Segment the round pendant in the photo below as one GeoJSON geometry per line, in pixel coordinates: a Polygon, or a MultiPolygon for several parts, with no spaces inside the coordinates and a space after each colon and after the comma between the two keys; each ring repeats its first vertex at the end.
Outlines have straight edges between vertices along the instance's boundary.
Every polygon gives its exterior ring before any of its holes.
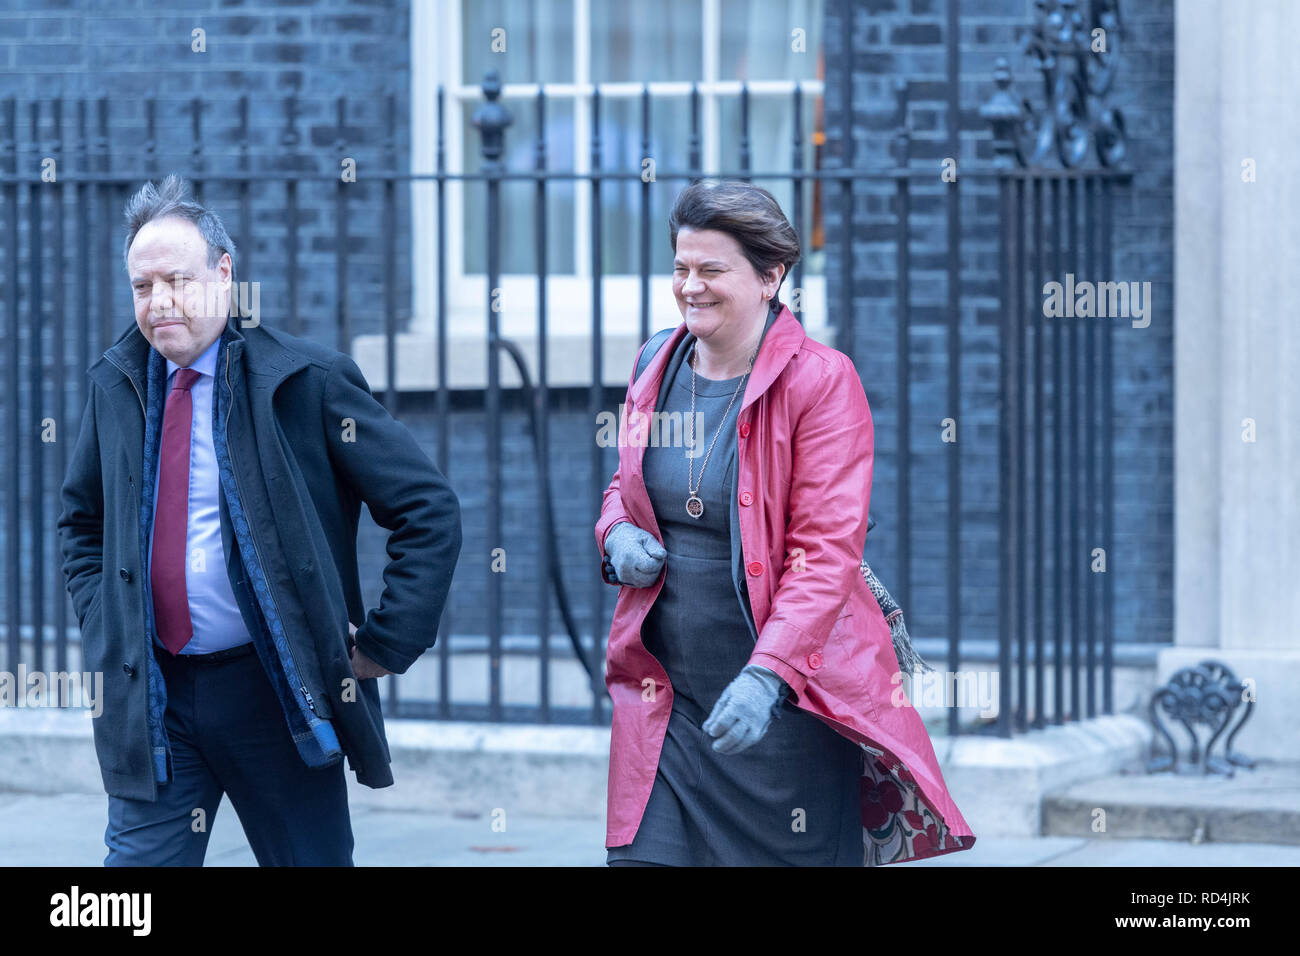
{"type": "Polygon", "coordinates": [[[692,517],[697,519],[700,518],[704,511],[702,500],[695,495],[691,495],[687,500],[686,505],[686,511],[692,517]]]}

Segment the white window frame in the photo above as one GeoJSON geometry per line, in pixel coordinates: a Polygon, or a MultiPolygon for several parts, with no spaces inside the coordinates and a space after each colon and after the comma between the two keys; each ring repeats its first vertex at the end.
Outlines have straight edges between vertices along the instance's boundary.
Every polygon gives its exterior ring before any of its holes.
{"type": "MultiPolygon", "coordinates": [[[[436,170],[437,87],[445,87],[444,147],[448,172],[461,172],[464,146],[461,122],[462,104],[481,102],[481,86],[462,82],[461,0],[413,0],[411,11],[411,169],[418,174],[436,170]]],[[[574,274],[547,275],[548,339],[552,354],[565,352],[564,366],[573,376],[550,374],[553,385],[589,382],[592,297],[590,238],[591,189],[588,181],[574,190],[574,274]]],[[[487,294],[485,273],[464,273],[462,189],[479,186],[452,182],[445,187],[447,235],[447,331],[456,367],[448,374],[451,387],[481,387],[484,378],[487,294]]],[[[437,334],[437,278],[436,185],[428,180],[411,183],[413,309],[410,325],[399,346],[398,388],[428,388],[437,384],[420,347],[437,334]],[[409,359],[411,372],[403,368],[401,358],[409,359]]],[[[602,278],[602,327],[607,343],[604,379],[610,384],[626,383],[631,354],[640,343],[640,275],[606,273],[602,278]]],[[[701,156],[706,175],[718,169],[721,150],[719,95],[738,95],[742,83],[719,80],[720,0],[702,0],[703,77],[695,85],[701,94],[701,156]]],[[[590,0],[573,0],[575,82],[540,84],[549,99],[570,101],[574,104],[575,168],[580,174],[590,172],[590,0]]],[[[499,320],[502,334],[519,342],[527,355],[536,360],[537,275],[502,272],[499,320]]],[[[672,275],[650,275],[650,331],[680,324],[682,318],[672,294],[672,275]]],[[[805,273],[800,312],[811,335],[824,339],[827,318],[825,278],[805,273]]],[[[384,387],[382,336],[362,336],[353,348],[374,388],[384,387]]],[[[821,81],[750,81],[750,97],[784,96],[788,99],[796,87],[816,95],[824,93],[821,81]]],[[[500,98],[515,114],[535,102],[539,84],[506,84],[500,98]]],[[[601,98],[640,97],[643,83],[601,84],[601,98]]],[[[651,96],[690,96],[690,82],[649,83],[651,96]]],[[[508,362],[502,366],[503,386],[517,383],[508,362]]],[[[788,279],[781,296],[788,304],[794,292],[788,279]]]]}

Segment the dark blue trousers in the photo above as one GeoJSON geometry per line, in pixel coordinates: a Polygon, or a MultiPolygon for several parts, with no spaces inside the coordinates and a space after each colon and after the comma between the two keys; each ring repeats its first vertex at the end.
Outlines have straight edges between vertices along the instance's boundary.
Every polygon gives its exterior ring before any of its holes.
{"type": "Polygon", "coordinates": [[[173,781],[159,786],[157,802],[110,797],[105,866],[201,866],[221,797],[227,793],[260,865],[352,865],[353,844],[343,759],[326,768],[307,768],[294,746],[283,712],[256,652],[216,662],[202,662],[156,650],[169,694],[164,720],[172,751],[173,781]]]}

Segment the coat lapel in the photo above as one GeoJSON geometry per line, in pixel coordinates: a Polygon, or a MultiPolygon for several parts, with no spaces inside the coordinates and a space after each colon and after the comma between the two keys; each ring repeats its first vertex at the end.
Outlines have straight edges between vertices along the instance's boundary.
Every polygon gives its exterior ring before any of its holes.
{"type": "MultiPolygon", "coordinates": [[[[122,438],[122,447],[132,468],[141,467],[144,458],[145,412],[142,406],[148,399],[150,358],[154,351],[134,321],[87,371],[88,377],[106,391],[114,411],[114,418],[122,438]]],[[[282,382],[309,363],[306,358],[283,347],[274,336],[259,326],[251,327],[248,336],[240,329],[236,317],[231,315],[222,334],[222,358],[230,358],[229,376],[236,395],[245,394],[252,407],[246,408],[237,400],[232,410],[242,416],[247,413],[255,420],[266,420],[275,391],[282,382]],[[239,388],[241,374],[247,377],[247,388],[239,388]]],[[[230,548],[231,540],[223,533],[223,544],[230,548]]],[[[218,373],[223,374],[224,361],[218,361],[218,373]]]]}
{"type": "Polygon", "coordinates": [[[763,395],[783,371],[790,360],[798,352],[806,338],[804,328],[794,317],[787,306],[783,305],[780,313],[768,332],[761,346],[743,396],[740,411],[743,420],[744,410],[763,395]]]}

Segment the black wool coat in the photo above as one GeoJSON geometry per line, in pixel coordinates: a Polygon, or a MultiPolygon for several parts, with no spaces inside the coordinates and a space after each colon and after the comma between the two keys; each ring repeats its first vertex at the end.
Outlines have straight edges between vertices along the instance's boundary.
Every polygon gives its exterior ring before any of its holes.
{"type": "MultiPolygon", "coordinates": [[[[220,338],[213,401],[213,435],[219,467],[221,525],[227,572],[244,621],[285,714],[287,729],[308,766],[329,766],[346,756],[360,783],[377,789],[393,784],[377,679],[356,680],[350,664],[349,621],[357,626],[356,645],[369,659],[400,675],[434,643],[462,540],[459,503],[454,491],[408,430],[376,401],[357,365],[342,353],[260,325],[244,327],[232,316],[220,338]],[[365,612],[355,551],[361,503],[389,534],[380,606],[365,612]]],[[[171,755],[164,724],[166,689],[157,661],[151,595],[147,561],[165,382],[165,361],[133,324],[88,370],[90,393],[64,485],[58,524],[66,583],[81,627],[84,670],[103,673],[103,713],[94,720],[94,738],[105,789],[110,795],[154,801],[159,785],[171,780],[171,755]]]]}

